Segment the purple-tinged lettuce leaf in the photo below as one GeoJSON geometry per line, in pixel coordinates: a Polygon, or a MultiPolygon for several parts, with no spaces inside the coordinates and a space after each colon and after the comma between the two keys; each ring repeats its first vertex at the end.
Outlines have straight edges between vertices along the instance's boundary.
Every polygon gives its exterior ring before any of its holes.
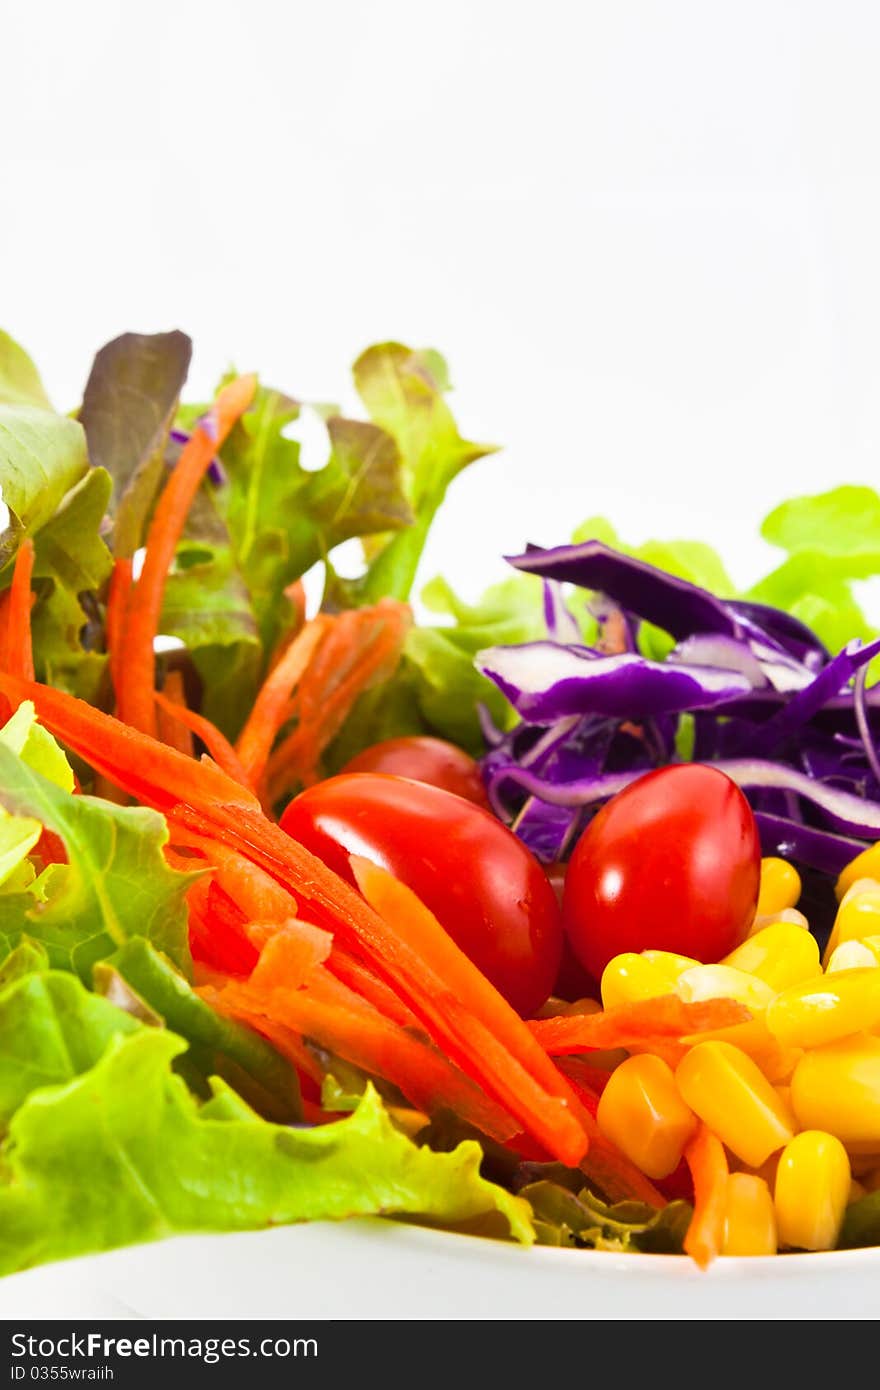
{"type": "Polygon", "coordinates": [[[178,331],[148,335],[128,332],[106,344],[96,355],[85,389],[79,417],[86,434],[91,465],[107,470],[114,484],[111,504],[113,549],[117,556],[130,556],[142,542],[146,525],[162,480],[168,435],[189,369],[192,347],[190,338],[178,331]]]}

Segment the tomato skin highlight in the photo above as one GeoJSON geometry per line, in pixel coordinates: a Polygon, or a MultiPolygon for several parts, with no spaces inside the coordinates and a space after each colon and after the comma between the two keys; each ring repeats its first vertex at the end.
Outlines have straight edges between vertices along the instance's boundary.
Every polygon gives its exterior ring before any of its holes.
{"type": "Polygon", "coordinates": [[[588,826],[572,853],[565,882],[563,916],[567,939],[583,967],[598,979],[610,959],[621,952],[659,949],[687,955],[704,962],[715,962],[741,942],[754,918],[760,877],[760,846],[754,816],[740,788],[720,770],[703,764],[682,764],[648,773],[609,801],[588,826]]]}
{"type": "Polygon", "coordinates": [[[404,777],[449,791],[487,809],[489,804],[477,762],[456,745],[441,739],[428,736],[403,736],[378,743],[364,750],[345,765],[340,774],[374,772],[404,777]]]}
{"type": "Polygon", "coordinates": [[[356,773],[336,776],[305,790],[289,804],[281,819],[280,826],[346,880],[354,884],[348,855],[360,854],[391,872],[418,895],[455,941],[519,1013],[529,1017],[551,994],[559,967],[563,937],[560,910],[543,869],[527,848],[494,815],[450,792],[401,777],[375,773],[356,773]]]}

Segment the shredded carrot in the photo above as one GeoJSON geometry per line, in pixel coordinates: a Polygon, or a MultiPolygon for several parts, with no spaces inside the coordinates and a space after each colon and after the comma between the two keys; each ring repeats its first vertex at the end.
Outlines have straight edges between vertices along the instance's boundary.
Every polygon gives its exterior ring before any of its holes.
{"type": "Polygon", "coordinates": [[[291,610],[289,620],[271,655],[267,670],[271,671],[283,657],[290,644],[299,634],[306,622],[306,595],[302,579],[296,579],[283,590],[284,597],[287,601],[291,610]]]}
{"type": "MultiPolygon", "coordinates": [[[[16,554],[10,587],[5,596],[0,633],[0,670],[26,681],[34,679],[34,666],[31,636],[31,610],[33,599],[31,584],[35,555],[33,543],[29,537],[20,544],[16,554]]],[[[10,696],[9,705],[14,711],[20,701],[10,696]]]]}
{"type": "Polygon", "coordinates": [[[411,621],[411,612],[407,605],[385,598],[373,607],[346,611],[337,615],[301,682],[293,708],[299,723],[274,752],[268,763],[267,796],[271,803],[297,783],[308,785],[317,780],[320,755],[342,726],[359,695],[391,674],[396,668],[411,621]]]}
{"type": "Polygon", "coordinates": [[[723,1242],[728,1170],[723,1144],[702,1122],[696,1133],[685,1148],[684,1155],[693,1180],[694,1192],[694,1212],[684,1242],[684,1249],[704,1270],[720,1253],[723,1242]]]}
{"type": "Polygon", "coordinates": [[[385,982],[378,977],[364,962],[335,943],[326,964],[328,971],[352,990],[372,1004],[387,1018],[407,1028],[421,1028],[418,1019],[412,1011],[385,982]]]}
{"type": "Polygon", "coordinates": [[[262,776],[276,735],[287,718],[287,707],[292,693],[302,678],[331,624],[330,620],[319,616],[303,628],[290,644],[277,664],[267,677],[258,694],[246,723],[236,743],[236,752],[248,784],[255,786],[262,776]]]}
{"type": "Polygon", "coordinates": [[[187,894],[189,913],[189,941],[194,960],[226,975],[247,976],[258,961],[258,951],[248,937],[246,919],[236,904],[212,878],[204,878],[193,884],[187,894]]]}
{"type": "MultiPolygon", "coordinates": [[[[328,956],[332,947],[332,936],[321,929],[294,920],[290,923],[272,924],[270,937],[261,947],[259,960],[251,975],[249,983],[255,991],[266,993],[278,988],[283,991],[294,990],[306,983],[315,970],[328,956]]],[[[252,924],[249,933],[251,941],[259,947],[260,942],[252,924]]]]}
{"type": "Polygon", "coordinates": [[[529,1026],[534,1036],[551,1055],[633,1046],[652,1047],[656,1044],[673,1043],[684,1037],[727,1027],[749,1021],[751,1015],[744,1005],[727,998],[688,1003],[671,994],[616,1006],[603,1012],[587,1015],[564,1015],[532,1021],[529,1026]]]}
{"type": "Polygon", "coordinates": [[[324,1071],[319,1060],[297,1032],[260,1012],[262,1003],[244,1002],[243,990],[236,991],[228,990],[231,981],[227,979],[221,984],[205,984],[197,986],[197,994],[217,1012],[226,1017],[238,1019],[269,1040],[283,1056],[293,1064],[300,1076],[301,1085],[304,1079],[311,1084],[308,1089],[315,1100],[319,1100],[324,1071]]]}
{"type": "Polygon", "coordinates": [[[133,582],[133,562],[131,557],[117,557],[114,562],[108,593],[106,616],[106,643],[109,659],[109,665],[114,694],[118,706],[122,675],[121,662],[122,640],[126,625],[129,600],[133,582]]]}
{"type": "Polygon", "coordinates": [[[410,1036],[318,967],[310,976],[311,983],[300,989],[277,988],[267,993],[249,984],[230,983],[224,992],[232,1009],[237,1002],[290,1028],[371,1075],[382,1077],[398,1087],[414,1106],[429,1113],[446,1107],[493,1138],[510,1138],[515,1128],[508,1115],[490,1102],[475,1085],[427,1042],[410,1036]]]}
{"type": "Polygon", "coordinates": [[[168,698],[166,681],[166,692],[155,692],[154,698],[160,709],[160,724],[163,712],[171,719],[179,722],[204,743],[211,757],[221,770],[244,786],[248,786],[248,779],[233,747],[215,724],[204,716],[189,709],[185,702],[180,703],[168,698]]]}
{"type": "Polygon", "coordinates": [[[587,1149],[587,1140],[578,1116],[579,1107],[572,1088],[530,1033],[523,1021],[462,951],[413,892],[386,871],[359,856],[351,856],[351,866],[364,897],[401,940],[408,942],[433,974],[444,994],[435,1000],[458,1042],[466,1046],[470,1067],[521,1123],[565,1163],[578,1163],[587,1149]]]}
{"type": "Polygon", "coordinates": [[[143,569],[129,596],[117,667],[121,679],[116,701],[121,718],[133,727],[155,736],[158,727],[154,698],[154,641],[157,634],[167,577],[189,511],[203,477],[215,453],[252,400],[256,387],[255,376],[242,376],[230,382],[218,395],[208,417],[197,425],[159,499],[148,531],[143,569]]]}
{"type": "Polygon", "coordinates": [[[162,742],[191,758],[195,755],[192,735],[185,719],[180,717],[182,711],[187,711],[183,677],[181,670],[173,669],[166,674],[163,692],[155,696],[160,706],[158,717],[158,732],[162,742]]]}

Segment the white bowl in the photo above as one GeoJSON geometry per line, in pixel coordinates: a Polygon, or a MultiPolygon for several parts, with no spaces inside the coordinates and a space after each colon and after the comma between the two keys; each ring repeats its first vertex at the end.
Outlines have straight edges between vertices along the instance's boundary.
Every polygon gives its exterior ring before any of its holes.
{"type": "Polygon", "coordinates": [[[217,1319],[422,1319],[874,1319],[880,1308],[880,1249],[749,1259],[720,1259],[704,1274],[687,1258],[538,1248],[533,1249],[378,1220],[358,1220],[336,1224],[316,1223],[255,1233],[177,1238],[33,1270],[0,1281],[1,1318],[121,1317],[217,1319]]]}

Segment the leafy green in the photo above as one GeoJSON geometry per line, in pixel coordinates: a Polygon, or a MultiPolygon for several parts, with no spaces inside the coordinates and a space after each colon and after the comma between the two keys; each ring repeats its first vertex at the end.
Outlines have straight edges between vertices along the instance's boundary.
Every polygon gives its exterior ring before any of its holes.
{"type": "Polygon", "coordinates": [[[110,500],[112,485],[110,475],[102,469],[93,468],[71,489],[57,510],[35,536],[35,578],[48,577],[74,595],[98,589],[110,573],[112,566],[111,554],[101,535],[101,526],[110,500]]]}
{"type": "Polygon", "coordinates": [[[27,405],[46,410],[52,409],[36,367],[23,348],[4,331],[0,329],[0,405],[27,405]]]}
{"type": "Polygon", "coordinates": [[[2,500],[9,512],[8,522],[0,530],[0,570],[13,558],[21,539],[37,531],[53,517],[65,495],[84,475],[88,467],[85,436],[78,422],[33,405],[0,405],[0,479],[2,483],[2,500]]]}
{"type": "Polygon", "coordinates": [[[21,758],[28,767],[47,779],[66,792],[72,792],[74,788],[74,778],[72,770],[65,754],[51,734],[37,722],[35,707],[31,701],[24,701],[0,730],[0,742],[21,758]]]}
{"type": "Polygon", "coordinates": [[[463,1222],[495,1209],[507,1218],[511,1235],[527,1244],[534,1237],[527,1204],[480,1178],[480,1146],[466,1143],[449,1155],[418,1148],[393,1126],[374,1091],[367,1092],[354,1115],[333,1124],[299,1131],[248,1117],[223,1090],[202,1112],[170,1065],[185,1044],[162,1030],[138,1028],[128,1037],[114,1039],[92,1069],[66,1084],[36,1091],[15,1112],[0,1158],[0,1274],[38,1263],[182,1232],[251,1229],[307,1219],[338,1219],[354,1215],[411,1214],[436,1223],[463,1222]]]}
{"type": "Polygon", "coordinates": [[[838,1243],[838,1248],[854,1248],[872,1246],[880,1246],[880,1190],[868,1194],[847,1207],[838,1243]]]}
{"type": "Polygon", "coordinates": [[[135,935],[144,935],[185,969],[189,965],[185,895],[192,878],[167,867],[162,851],[169,834],[163,817],[146,808],[124,808],[104,800],[66,793],[29,766],[0,740],[0,804],[15,815],[31,816],[63,839],[69,863],[51,865],[37,881],[42,894],[19,895],[16,908],[12,900],[4,900],[4,930],[11,941],[26,933],[46,945],[53,963],[69,968],[73,964],[82,968],[135,935]]]}
{"type": "Polygon", "coordinates": [[[360,590],[363,602],[372,602],[386,595],[404,600],[409,597],[427,534],[450,483],[470,463],[495,451],[495,446],[476,444],[461,437],[444,397],[450,386],[445,361],[432,350],[414,350],[393,341],[367,348],[354,365],[355,384],[372,420],[395,440],[403,465],[404,490],[416,521],[393,537],[373,557],[360,590]]]}
{"type": "Polygon", "coordinates": [[[88,992],[75,977],[62,971],[29,972],[5,985],[0,992],[0,1132],[7,1128],[12,1115],[34,1090],[74,1079],[93,1066],[100,1058],[112,1038],[136,1031],[140,1026],[133,1018],[96,994],[88,992]]]}
{"type": "Polygon", "coordinates": [[[638,1251],[654,1253],[680,1253],[692,1214],[690,1204],[675,1200],[659,1210],[638,1202],[623,1202],[608,1206],[586,1188],[576,1193],[555,1182],[543,1180],[528,1185],[520,1190],[520,1195],[529,1201],[535,1216],[539,1242],[545,1244],[586,1246],[597,1249],[617,1251],[638,1251]]]}
{"type": "Polygon", "coordinates": [[[106,470],[112,481],[113,548],[117,555],[130,556],[141,543],[146,523],[162,478],[166,443],[181,391],[189,369],[192,345],[186,334],[177,331],[150,335],[127,333],[106,344],[96,355],[86,387],[79,417],[84,428],[93,465],[106,470]]]}
{"type": "Polygon", "coordinates": [[[41,945],[24,937],[15,948],[3,955],[0,951],[0,991],[14,981],[31,974],[48,970],[49,966],[48,955],[41,945]]]}
{"type": "Polygon", "coordinates": [[[220,1076],[236,1089],[257,1112],[280,1123],[301,1119],[298,1080],[294,1068],[258,1035],[250,1029],[215,1012],[195,994],[185,977],[144,938],[133,938],[101,964],[101,969],[115,971],[164,1021],[168,1028],[188,1040],[187,1075],[201,1093],[208,1094],[208,1077],[220,1076]]]}
{"type": "Polygon", "coordinates": [[[39,821],[32,818],[3,814],[0,817],[0,885],[4,885],[18,868],[27,858],[42,834],[42,826],[39,821]]]}

